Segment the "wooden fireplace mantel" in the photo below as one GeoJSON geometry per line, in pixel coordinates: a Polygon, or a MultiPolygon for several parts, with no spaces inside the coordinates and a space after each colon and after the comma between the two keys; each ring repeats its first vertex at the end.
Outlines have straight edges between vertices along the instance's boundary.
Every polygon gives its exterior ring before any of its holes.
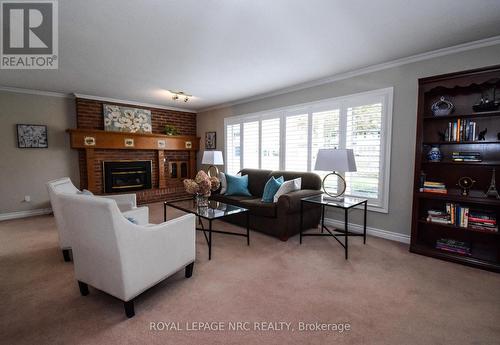
{"type": "MultiPolygon", "coordinates": [[[[189,151],[189,173],[190,177],[194,177],[196,170],[196,153],[199,149],[200,143],[200,138],[195,136],[170,136],[161,134],[145,133],[135,133],[113,132],[101,130],[79,129],[66,129],[70,136],[70,141],[72,149],[84,149],[86,154],[86,161],[87,167],[93,166],[95,158],[94,153],[96,149],[137,150],[156,150],[158,162],[158,182],[159,188],[165,188],[166,184],[165,167],[165,151],[189,151]]],[[[93,169],[87,169],[87,177],[88,189],[93,192],[97,192],[96,187],[96,178],[93,169]]]]}
{"type": "Polygon", "coordinates": [[[147,150],[171,150],[194,151],[198,151],[200,138],[195,136],[170,136],[161,134],[145,133],[135,133],[113,132],[101,130],[71,129],[66,130],[70,134],[71,140],[71,147],[77,149],[124,149],[147,150]]]}

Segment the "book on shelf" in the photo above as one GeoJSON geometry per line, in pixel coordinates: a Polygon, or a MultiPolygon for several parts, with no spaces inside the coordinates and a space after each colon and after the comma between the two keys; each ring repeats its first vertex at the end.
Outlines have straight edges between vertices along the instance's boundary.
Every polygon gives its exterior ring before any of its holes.
{"type": "Polygon", "coordinates": [[[476,141],[477,139],[476,131],[477,127],[476,122],[469,120],[460,118],[455,121],[447,123],[449,124],[445,132],[445,141],[450,142],[472,141],[476,141]]]}
{"type": "Polygon", "coordinates": [[[424,181],[423,186],[421,189],[422,192],[434,193],[439,194],[447,194],[447,190],[445,184],[441,182],[428,181],[424,181]]]}
{"type": "Polygon", "coordinates": [[[442,238],[436,241],[436,248],[444,251],[461,254],[464,255],[471,255],[471,247],[469,243],[446,238],[442,238]]]}
{"type": "Polygon", "coordinates": [[[498,226],[495,212],[480,210],[470,210],[470,208],[453,203],[446,203],[445,210],[429,209],[427,213],[426,221],[432,223],[447,224],[462,228],[466,228],[477,231],[498,233],[498,226]]]}
{"type": "Polygon", "coordinates": [[[481,162],[482,160],[481,154],[478,152],[452,152],[452,156],[451,157],[452,161],[457,162],[481,162]]]}

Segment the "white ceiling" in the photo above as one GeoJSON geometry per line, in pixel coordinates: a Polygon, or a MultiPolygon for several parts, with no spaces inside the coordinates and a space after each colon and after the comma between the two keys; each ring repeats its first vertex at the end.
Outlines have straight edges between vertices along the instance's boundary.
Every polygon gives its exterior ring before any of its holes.
{"type": "Polygon", "coordinates": [[[425,52],[493,36],[500,35],[500,0],[467,1],[463,0],[422,0],[418,1],[384,0],[375,1],[365,0],[187,0],[181,1],[59,0],[59,70],[29,71],[0,70],[0,85],[5,86],[68,93],[79,93],[191,109],[201,109],[254,96],[363,67],[425,52]],[[181,90],[196,96],[188,103],[172,101],[167,90],[181,90]]]}

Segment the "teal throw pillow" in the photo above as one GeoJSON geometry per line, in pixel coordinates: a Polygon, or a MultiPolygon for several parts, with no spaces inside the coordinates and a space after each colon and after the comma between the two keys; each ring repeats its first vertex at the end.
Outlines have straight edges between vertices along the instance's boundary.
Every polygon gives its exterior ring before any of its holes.
{"type": "Polygon", "coordinates": [[[227,188],[225,195],[230,196],[252,196],[248,189],[248,175],[241,176],[235,176],[226,174],[227,188]]]}
{"type": "Polygon", "coordinates": [[[274,196],[282,184],[283,184],[284,180],[283,176],[278,177],[280,178],[271,177],[267,182],[264,188],[262,200],[261,198],[262,203],[263,202],[269,203],[273,202],[273,200],[274,196]]]}

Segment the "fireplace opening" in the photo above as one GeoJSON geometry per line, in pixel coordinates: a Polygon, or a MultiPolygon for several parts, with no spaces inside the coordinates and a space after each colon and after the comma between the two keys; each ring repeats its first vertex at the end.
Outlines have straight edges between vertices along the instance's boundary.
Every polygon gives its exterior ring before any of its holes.
{"type": "Polygon", "coordinates": [[[104,189],[105,193],[113,193],[148,189],[152,188],[151,179],[152,161],[148,160],[149,161],[103,161],[103,169],[104,189]]]}

